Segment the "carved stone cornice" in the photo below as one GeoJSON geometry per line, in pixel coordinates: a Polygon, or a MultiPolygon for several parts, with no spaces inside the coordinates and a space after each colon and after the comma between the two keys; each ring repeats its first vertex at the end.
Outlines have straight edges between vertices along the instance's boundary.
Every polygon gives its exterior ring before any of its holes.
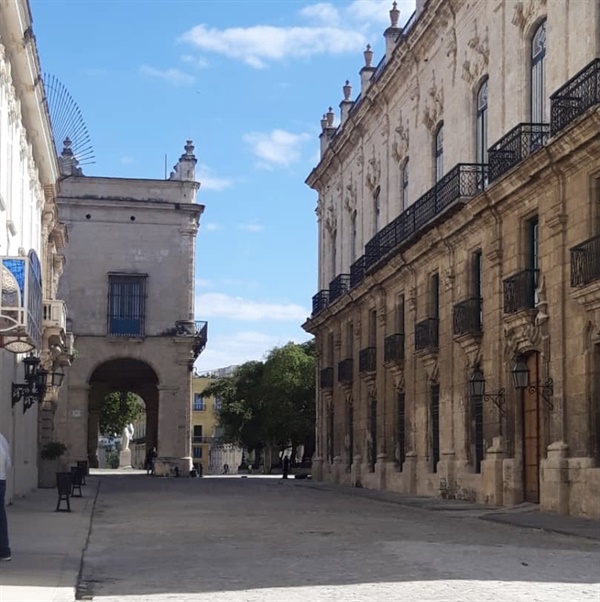
{"type": "Polygon", "coordinates": [[[432,73],[432,83],[429,89],[428,89],[423,116],[423,123],[430,132],[434,131],[443,116],[444,104],[444,97],[443,86],[436,83],[435,74],[435,70],[432,73]]]}
{"type": "Polygon", "coordinates": [[[522,33],[525,33],[538,17],[543,15],[545,12],[547,1],[545,0],[519,0],[515,6],[512,19],[512,24],[518,27],[522,33]]]}
{"type": "Polygon", "coordinates": [[[503,318],[505,342],[505,357],[507,361],[512,360],[516,355],[523,354],[531,350],[539,350],[542,340],[542,333],[540,328],[536,327],[536,323],[537,309],[530,309],[510,314],[504,314],[503,318]]]}
{"type": "Polygon", "coordinates": [[[479,81],[483,75],[487,73],[489,62],[489,36],[488,27],[486,27],[484,36],[480,37],[477,27],[477,23],[475,20],[474,27],[474,34],[467,44],[470,51],[465,50],[464,59],[461,78],[470,85],[479,81]]]}

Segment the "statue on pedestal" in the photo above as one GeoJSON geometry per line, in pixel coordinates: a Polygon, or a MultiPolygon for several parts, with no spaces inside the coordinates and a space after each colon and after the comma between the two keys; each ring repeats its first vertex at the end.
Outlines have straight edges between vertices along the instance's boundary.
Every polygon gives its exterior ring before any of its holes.
{"type": "Polygon", "coordinates": [[[131,451],[129,445],[134,433],[134,425],[130,423],[125,426],[122,432],[121,439],[121,450],[119,454],[119,468],[131,468],[131,451]]]}

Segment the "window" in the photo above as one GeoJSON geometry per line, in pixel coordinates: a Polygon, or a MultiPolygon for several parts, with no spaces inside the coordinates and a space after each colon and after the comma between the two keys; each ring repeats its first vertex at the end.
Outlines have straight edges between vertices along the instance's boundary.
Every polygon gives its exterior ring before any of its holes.
{"type": "Polygon", "coordinates": [[[438,126],[435,136],[434,157],[435,161],[434,164],[435,168],[434,175],[435,182],[439,181],[443,175],[443,123],[438,126]]]}
{"type": "Polygon", "coordinates": [[[356,260],[357,233],[357,215],[356,211],[352,213],[351,222],[351,232],[350,251],[351,255],[350,262],[352,265],[356,260]]]}
{"type": "Polygon", "coordinates": [[[397,299],[396,312],[396,329],[397,333],[404,334],[405,332],[405,299],[404,294],[400,294],[397,299]]]}
{"type": "Polygon", "coordinates": [[[481,395],[471,397],[471,433],[474,449],[474,456],[475,473],[481,473],[481,463],[484,457],[483,419],[483,399],[481,395]]]}
{"type": "Polygon", "coordinates": [[[376,310],[372,308],[369,312],[368,339],[368,347],[375,347],[376,345],[377,324],[376,315],[376,310]]]}
{"type": "Polygon", "coordinates": [[[353,347],[354,331],[352,322],[348,322],[346,328],[346,358],[353,358],[353,347]]]}
{"type": "Polygon", "coordinates": [[[220,396],[216,396],[215,399],[214,404],[214,408],[217,412],[221,410],[222,406],[222,399],[220,396]]]}
{"type": "Polygon", "coordinates": [[[592,384],[592,419],[591,423],[592,431],[591,438],[592,450],[592,456],[596,458],[597,464],[600,463],[600,344],[595,344],[593,349],[592,384]]]}
{"type": "Polygon", "coordinates": [[[202,425],[194,425],[193,428],[193,443],[197,444],[202,443],[203,435],[203,429],[202,425]]]}
{"type": "Polygon", "coordinates": [[[199,459],[201,459],[203,456],[203,448],[200,446],[194,446],[193,449],[193,457],[199,459]]]}
{"type": "Polygon", "coordinates": [[[195,393],[194,395],[193,406],[193,410],[196,411],[204,411],[205,409],[205,404],[203,396],[199,393],[195,393]]]}
{"type": "Polygon", "coordinates": [[[350,401],[347,406],[348,432],[348,465],[352,465],[353,461],[354,451],[354,410],[352,401],[350,401]]]}
{"type": "Polygon", "coordinates": [[[408,206],[408,196],[409,174],[408,170],[409,166],[409,161],[407,158],[403,166],[401,175],[402,179],[401,186],[401,211],[405,211],[408,206]]]}
{"type": "Polygon", "coordinates": [[[481,83],[477,95],[476,135],[476,163],[481,164],[487,163],[487,157],[488,141],[487,137],[488,123],[488,81],[487,78],[481,83]]]}
{"type": "Polygon", "coordinates": [[[146,275],[121,275],[109,274],[108,329],[108,334],[112,336],[144,336],[145,301],[145,291],[146,275]]]}
{"type": "Polygon", "coordinates": [[[537,28],[534,33],[531,46],[530,103],[531,119],[532,123],[545,123],[546,112],[545,107],[546,102],[545,83],[546,29],[546,19],[537,28]]]}
{"type": "Polygon", "coordinates": [[[482,260],[482,250],[476,250],[471,257],[471,268],[472,272],[471,279],[471,288],[472,298],[475,299],[479,306],[479,326],[482,327],[482,295],[483,283],[482,260]]]}
{"type": "Polygon", "coordinates": [[[396,460],[399,470],[402,470],[402,466],[405,461],[405,455],[406,441],[405,443],[406,433],[405,406],[405,394],[403,390],[397,394],[397,439],[396,460]]]}
{"type": "Polygon", "coordinates": [[[439,274],[435,273],[430,276],[430,317],[439,318],[439,274]]]}
{"type": "Polygon", "coordinates": [[[337,271],[336,273],[337,255],[337,240],[336,232],[331,233],[331,274],[332,274],[331,278],[332,280],[336,277],[337,271]]]}
{"type": "Polygon", "coordinates": [[[432,384],[430,390],[430,429],[431,439],[430,444],[432,465],[431,469],[433,473],[437,473],[437,465],[440,459],[440,436],[439,413],[439,403],[440,389],[439,384],[432,384]]]}
{"type": "Polygon", "coordinates": [[[327,441],[327,457],[330,464],[333,464],[334,456],[334,429],[335,419],[333,403],[328,406],[328,412],[327,441]]]}
{"type": "Polygon", "coordinates": [[[370,439],[371,437],[369,452],[370,467],[371,471],[375,471],[375,467],[377,460],[377,401],[375,398],[370,400],[370,439]]]}
{"type": "Polygon", "coordinates": [[[380,208],[380,187],[377,187],[374,194],[373,201],[373,216],[374,214],[373,221],[374,229],[373,234],[375,235],[379,230],[380,208]]]}
{"type": "Polygon", "coordinates": [[[538,217],[536,216],[527,221],[526,226],[526,256],[527,268],[533,270],[539,269],[539,224],[538,217]]]}
{"type": "Polygon", "coordinates": [[[333,333],[329,333],[327,341],[327,352],[326,359],[328,362],[328,366],[333,366],[334,360],[334,337],[333,333]]]}

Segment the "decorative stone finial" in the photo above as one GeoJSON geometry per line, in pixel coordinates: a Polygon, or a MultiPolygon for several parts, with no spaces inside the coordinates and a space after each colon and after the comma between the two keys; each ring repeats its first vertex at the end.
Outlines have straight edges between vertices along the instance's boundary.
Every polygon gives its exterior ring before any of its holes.
{"type": "Polygon", "coordinates": [[[323,115],[320,122],[321,123],[321,127],[323,131],[327,128],[327,118],[326,114],[323,114],[323,115]]]}
{"type": "Polygon", "coordinates": [[[61,176],[82,176],[83,174],[76,157],[72,149],[72,142],[68,136],[63,143],[63,149],[59,158],[59,165],[61,176]]]}
{"type": "Polygon", "coordinates": [[[398,27],[398,25],[400,14],[400,10],[397,9],[397,3],[398,2],[394,1],[392,7],[392,8],[389,12],[391,23],[391,27],[396,28],[398,27]]]}
{"type": "Polygon", "coordinates": [[[197,162],[197,159],[194,153],[195,148],[192,141],[188,139],[184,147],[185,152],[181,156],[178,162],[174,167],[174,171],[170,175],[170,180],[195,181],[195,166],[197,162]]]}
{"type": "Polygon", "coordinates": [[[365,66],[370,68],[372,66],[373,54],[370,44],[367,44],[366,49],[364,52],[365,66]]]}
{"type": "Polygon", "coordinates": [[[334,117],[334,113],[332,107],[329,107],[328,113],[326,114],[327,126],[329,128],[333,127],[334,117]]]}
{"type": "Polygon", "coordinates": [[[345,84],[343,87],[343,89],[344,101],[348,101],[351,99],[352,87],[350,84],[349,80],[346,80],[345,84]]]}

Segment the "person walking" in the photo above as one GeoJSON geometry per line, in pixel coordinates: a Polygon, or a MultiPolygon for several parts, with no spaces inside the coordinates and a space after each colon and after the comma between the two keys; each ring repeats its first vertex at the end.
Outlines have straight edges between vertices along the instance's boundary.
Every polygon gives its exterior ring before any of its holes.
{"type": "Polygon", "coordinates": [[[283,479],[287,479],[288,477],[290,465],[290,459],[288,455],[286,453],[283,458],[283,473],[282,477],[283,479]]]}
{"type": "Polygon", "coordinates": [[[10,561],[12,557],[9,543],[8,530],[8,524],[5,506],[6,487],[8,472],[11,466],[10,448],[6,439],[0,432],[0,561],[10,561]]]}

